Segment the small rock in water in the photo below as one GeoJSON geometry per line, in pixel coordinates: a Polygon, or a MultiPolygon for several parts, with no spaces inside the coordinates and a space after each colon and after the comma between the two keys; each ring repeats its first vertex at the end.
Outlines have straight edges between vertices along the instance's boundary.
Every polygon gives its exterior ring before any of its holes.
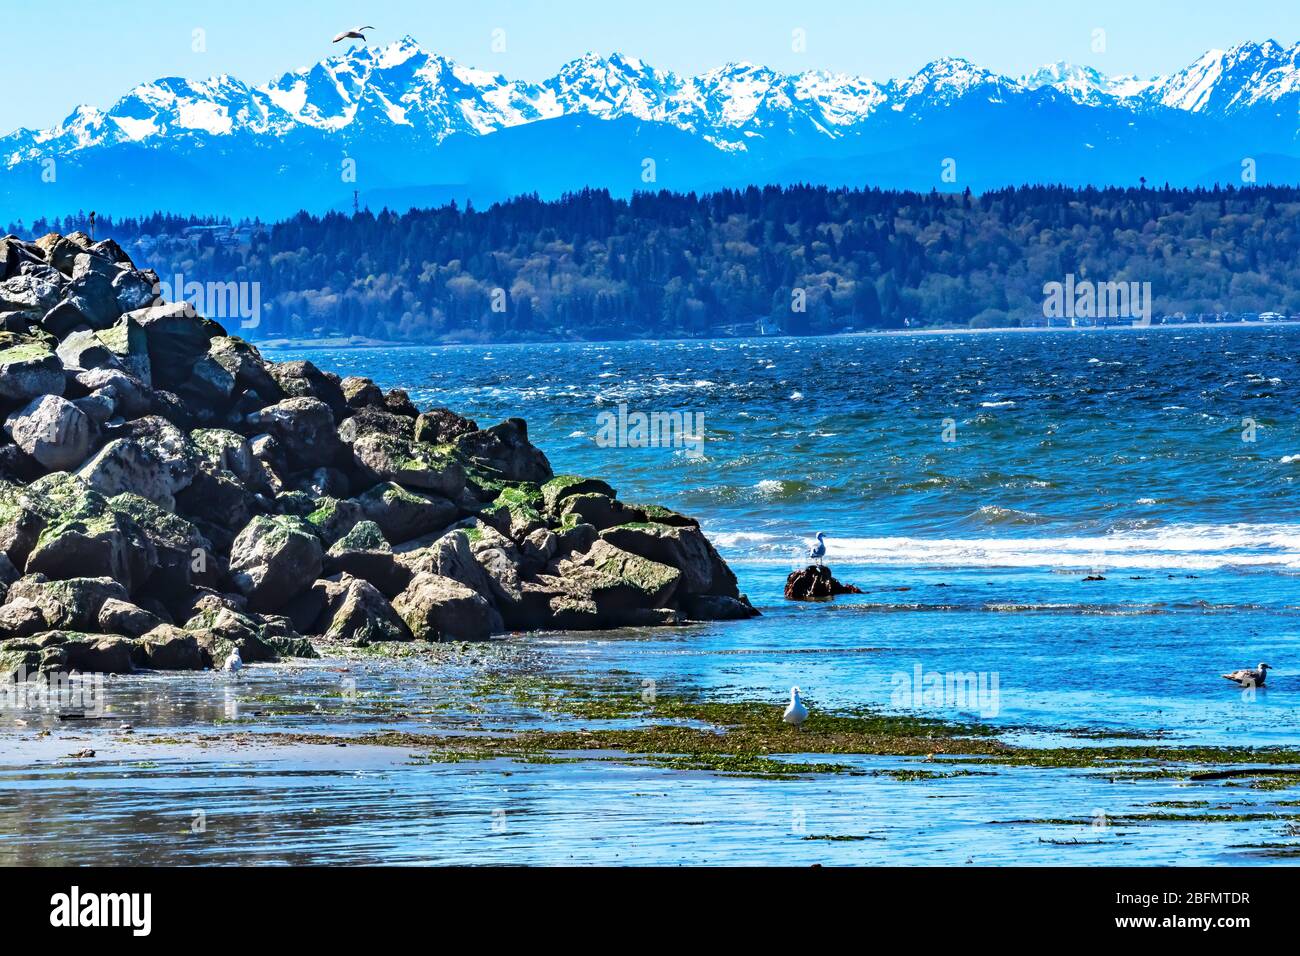
{"type": "Polygon", "coordinates": [[[785,598],[791,600],[804,600],[826,598],[841,594],[859,594],[863,592],[854,585],[841,583],[833,577],[829,568],[823,565],[810,565],[805,569],[792,572],[787,579],[784,594],[785,598]]]}

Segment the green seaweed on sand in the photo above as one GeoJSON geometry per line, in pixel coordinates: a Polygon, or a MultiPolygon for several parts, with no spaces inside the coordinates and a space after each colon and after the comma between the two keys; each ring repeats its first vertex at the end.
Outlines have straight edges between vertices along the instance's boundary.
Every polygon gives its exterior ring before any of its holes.
{"type": "Polygon", "coordinates": [[[881,836],[859,835],[853,835],[847,834],[843,835],[833,834],[818,834],[814,835],[806,835],[801,838],[806,841],[845,842],[857,842],[871,840],[883,840],[887,838],[881,836]]]}
{"type": "Polygon", "coordinates": [[[909,782],[924,780],[943,779],[967,776],[993,776],[995,771],[957,769],[941,771],[912,768],[894,768],[871,770],[870,775],[876,777],[887,777],[897,780],[909,782]]]}
{"type": "Polygon", "coordinates": [[[862,775],[863,771],[843,764],[823,762],[811,763],[785,761],[748,754],[721,754],[685,755],[652,754],[634,758],[621,758],[619,762],[681,770],[700,770],[734,776],[785,780],[825,773],[836,774],[862,775]]]}
{"type": "MultiPolygon", "coordinates": [[[[1300,819],[1300,815],[1282,814],[1270,812],[1252,812],[1201,814],[1189,814],[1150,812],[1144,813],[1107,815],[1105,819],[1108,827],[1122,826],[1156,822],[1236,823],[1252,822],[1277,822],[1300,819]]],[[[1091,817],[1078,818],[1033,818],[989,821],[997,825],[1096,826],[1096,820],[1091,817]]]]}
{"type": "MultiPolygon", "coordinates": [[[[508,758],[519,761],[609,760],[646,766],[789,779],[812,774],[873,774],[910,782],[991,773],[994,767],[1100,771],[1112,779],[1206,779],[1275,777],[1289,786],[1300,780],[1300,750],[1277,747],[1258,748],[1154,745],[1041,748],[1014,746],[998,738],[996,727],[860,709],[837,711],[816,707],[801,729],[782,722],[782,704],[761,701],[707,699],[684,689],[643,688],[635,674],[609,674],[601,679],[513,669],[509,657],[499,657],[490,669],[472,672],[454,687],[456,706],[468,712],[482,712],[503,702],[552,720],[555,726],[496,729],[480,735],[450,736],[393,730],[346,739],[363,744],[400,747],[428,754],[429,763],[508,758]],[[815,756],[863,756],[919,758],[920,764],[873,770],[840,761],[815,761],[815,756]]],[[[1206,817],[1151,813],[1112,818],[1114,823],[1194,820],[1236,822],[1233,816],[1206,817]]],[[[330,736],[269,732],[258,736],[268,742],[334,743],[330,736]]],[[[443,661],[460,665],[480,648],[438,644],[443,661]]],[[[363,708],[383,710],[387,703],[373,702],[363,708]]],[[[1289,819],[1275,813],[1251,819],[1289,819]]],[[[1092,822],[1064,819],[1065,826],[1092,822]]]]}

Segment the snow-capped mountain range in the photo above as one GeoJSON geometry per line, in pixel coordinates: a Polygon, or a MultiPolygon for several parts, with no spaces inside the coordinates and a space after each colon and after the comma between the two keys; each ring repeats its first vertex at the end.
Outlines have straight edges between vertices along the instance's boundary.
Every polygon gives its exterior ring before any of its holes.
{"type": "MultiPolygon", "coordinates": [[[[1018,78],[1001,76],[960,58],[937,59],[910,77],[883,82],[830,72],[781,73],[742,61],[687,78],[623,55],[584,55],[541,83],[530,83],[462,65],[423,49],[409,36],[385,46],[358,47],[257,87],[226,75],[202,81],[167,78],[137,86],[107,110],[81,105],[57,126],[0,136],[0,196],[29,206],[27,171],[54,158],[74,181],[72,191],[124,180],[157,187],[156,206],[186,201],[181,182],[168,183],[169,170],[209,183],[220,196],[230,181],[212,162],[246,164],[241,213],[311,201],[315,187],[329,190],[319,208],[335,204],[355,185],[334,175],[344,153],[355,161],[356,187],[366,192],[440,186],[487,198],[530,187],[527,174],[501,166],[534,165],[539,193],[586,184],[615,188],[695,187],[797,178],[915,188],[935,181],[938,158],[967,159],[970,176],[955,181],[979,187],[1025,180],[1128,182],[1139,169],[1114,159],[1135,148],[1154,158],[1197,149],[1203,161],[1154,164],[1142,173],[1152,180],[1199,181],[1256,154],[1280,158],[1276,170],[1291,178],[1300,113],[1300,43],[1288,48],[1271,40],[1208,52],[1182,71],[1158,78],[1108,77],[1093,68],[1059,63],[1018,78]],[[588,163],[583,175],[555,175],[557,162],[536,150],[565,149],[571,165],[588,163]],[[296,183],[286,188],[256,178],[292,173],[296,183]],[[1001,136],[1002,164],[989,152],[991,135],[1001,136]],[[655,176],[643,176],[645,156],[657,160],[655,176]],[[134,176],[126,162],[148,167],[148,175],[134,176]],[[635,167],[591,165],[636,160],[635,167]],[[1056,161],[1042,147],[1054,137],[1056,161]],[[501,136],[494,147],[474,145],[501,136]]],[[[209,211],[198,192],[185,209],[209,211]]]]}

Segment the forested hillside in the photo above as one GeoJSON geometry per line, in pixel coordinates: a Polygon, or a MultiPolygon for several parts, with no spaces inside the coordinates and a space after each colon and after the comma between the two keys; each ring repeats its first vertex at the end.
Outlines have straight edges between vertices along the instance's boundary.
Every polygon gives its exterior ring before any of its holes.
{"type": "MultiPolygon", "coordinates": [[[[549,203],[527,195],[483,210],[453,206],[400,213],[301,215],[274,225],[157,216],[115,222],[101,212],[96,238],[111,236],[166,279],[260,282],[262,324],[243,333],[257,338],[338,334],[411,341],[699,336],[767,330],[806,334],[913,325],[1020,325],[1042,316],[1043,285],[1071,274],[1096,280],[1150,282],[1157,312],[1300,312],[1300,190],[1277,187],[1211,190],[1019,188],[976,195],[772,187],[695,194],[645,193],[626,200],[589,190],[549,203]]],[[[28,236],[77,228],[83,224],[72,218],[9,227],[28,236]]]]}

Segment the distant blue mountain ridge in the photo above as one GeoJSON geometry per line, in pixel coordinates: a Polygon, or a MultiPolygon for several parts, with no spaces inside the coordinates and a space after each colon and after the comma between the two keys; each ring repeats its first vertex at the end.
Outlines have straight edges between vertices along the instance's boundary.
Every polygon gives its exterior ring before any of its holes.
{"type": "Polygon", "coordinates": [[[1153,78],[1109,77],[1087,67],[1058,64],[1019,78],[1001,76],[958,58],[937,59],[911,77],[879,83],[860,77],[822,72],[786,74],[739,62],[691,78],[661,71],[633,57],[584,55],[541,83],[518,82],[429,53],[409,36],[385,46],[360,47],[255,87],[226,75],[199,82],[167,77],[136,87],[106,111],[83,105],[48,130],[20,129],[0,138],[0,200],[10,220],[96,209],[122,216],[156,211],[281,218],[297,210],[351,209],[355,192],[364,206],[399,209],[469,199],[479,205],[525,192],[549,198],[590,185],[624,196],[638,190],[702,191],[758,183],[979,191],[1027,182],[1085,185],[1293,183],[1300,179],[1300,43],[1288,48],[1272,40],[1208,52],[1183,71],[1153,78]]]}

